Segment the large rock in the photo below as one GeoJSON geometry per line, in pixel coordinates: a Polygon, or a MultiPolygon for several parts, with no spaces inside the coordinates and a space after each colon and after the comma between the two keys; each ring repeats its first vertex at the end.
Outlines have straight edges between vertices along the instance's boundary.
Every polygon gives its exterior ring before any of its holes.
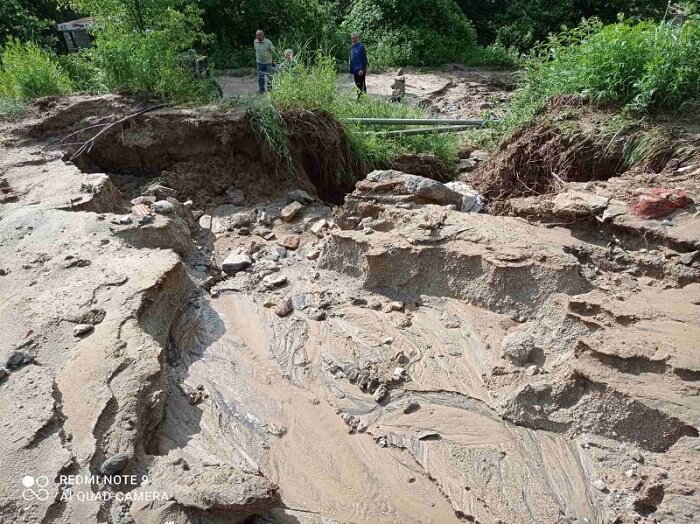
{"type": "Polygon", "coordinates": [[[375,196],[382,195],[392,196],[404,201],[410,201],[421,204],[453,205],[460,209],[462,202],[462,196],[457,192],[450,189],[446,185],[431,179],[392,170],[375,171],[367,175],[366,180],[358,182],[357,189],[364,193],[372,192],[375,196]]]}

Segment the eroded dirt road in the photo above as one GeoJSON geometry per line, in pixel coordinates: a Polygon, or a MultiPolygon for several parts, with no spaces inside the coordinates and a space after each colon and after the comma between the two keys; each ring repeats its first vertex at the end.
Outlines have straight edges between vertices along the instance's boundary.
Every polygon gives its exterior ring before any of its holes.
{"type": "MultiPolygon", "coordinates": [[[[460,212],[467,197],[436,181],[393,171],[371,173],[336,207],[315,195],[345,191],[334,183],[335,166],[315,172],[314,152],[342,142],[342,136],[294,136],[294,174],[279,167],[241,114],[160,109],[132,119],[74,163],[66,159],[91,132],[78,133],[75,146],[59,140],[81,129],[110,122],[135,110],[135,102],[112,96],[46,101],[33,118],[3,127],[0,269],[3,374],[0,380],[0,426],[11,437],[0,442],[0,516],[14,522],[439,522],[694,522],[700,513],[697,379],[700,374],[700,271],[695,186],[687,182],[690,203],[665,219],[684,228],[631,218],[629,209],[616,209],[615,221],[597,222],[622,193],[594,199],[582,182],[571,182],[572,198],[541,205],[543,219],[460,212]],[[48,478],[46,498],[24,500],[23,475],[48,478]],[[137,475],[134,483],[119,483],[113,478],[79,487],[65,475],[137,475]],[[549,217],[590,217],[583,228],[549,217]]],[[[692,177],[698,165],[691,162],[658,176],[692,177]]]]}

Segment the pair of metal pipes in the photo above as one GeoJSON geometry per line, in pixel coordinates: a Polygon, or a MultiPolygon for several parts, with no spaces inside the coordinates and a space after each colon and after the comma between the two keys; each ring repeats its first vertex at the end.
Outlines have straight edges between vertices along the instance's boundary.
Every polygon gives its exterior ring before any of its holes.
{"type": "Polygon", "coordinates": [[[344,120],[349,123],[368,125],[385,126],[401,126],[428,125],[434,127],[428,127],[387,131],[368,131],[367,134],[372,134],[378,136],[402,136],[441,133],[457,132],[475,128],[484,128],[499,121],[494,120],[458,119],[428,119],[374,118],[348,118],[344,120]]]}

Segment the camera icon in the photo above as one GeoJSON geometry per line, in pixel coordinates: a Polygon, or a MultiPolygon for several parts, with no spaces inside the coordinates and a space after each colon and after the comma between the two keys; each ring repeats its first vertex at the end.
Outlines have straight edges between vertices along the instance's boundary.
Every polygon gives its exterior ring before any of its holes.
{"type": "Polygon", "coordinates": [[[49,483],[48,477],[41,475],[43,476],[34,477],[30,475],[27,475],[22,478],[21,484],[26,488],[22,492],[22,498],[27,501],[35,500],[44,501],[49,498],[49,494],[48,490],[44,489],[49,483]]]}

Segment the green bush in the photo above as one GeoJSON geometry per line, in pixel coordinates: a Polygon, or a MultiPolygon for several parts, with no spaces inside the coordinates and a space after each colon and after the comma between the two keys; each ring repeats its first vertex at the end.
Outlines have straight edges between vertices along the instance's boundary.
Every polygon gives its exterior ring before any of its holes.
{"type": "Polygon", "coordinates": [[[477,66],[489,66],[516,67],[522,62],[521,57],[517,49],[513,47],[507,48],[500,43],[496,43],[485,47],[477,46],[465,57],[464,62],[466,65],[477,66]]]}
{"type": "Polygon", "coordinates": [[[0,72],[0,97],[16,100],[26,100],[37,97],[58,94],[68,93],[74,88],[68,75],[59,65],[55,55],[41,48],[33,42],[21,43],[15,39],[10,39],[2,52],[0,72]]]}
{"type": "Polygon", "coordinates": [[[91,64],[104,74],[104,83],[108,88],[128,91],[133,93],[154,94],[176,102],[205,101],[213,95],[211,81],[197,79],[193,73],[182,66],[179,60],[181,54],[206,40],[202,31],[203,23],[200,10],[191,0],[144,0],[136,4],[122,0],[71,0],[71,5],[75,8],[91,14],[95,18],[96,26],[94,30],[96,46],[91,64]]]}
{"type": "Polygon", "coordinates": [[[342,27],[345,33],[359,32],[367,45],[371,65],[377,66],[388,65],[438,65],[453,61],[462,61],[474,47],[476,42],[476,35],[472,25],[460,10],[454,0],[356,0],[342,27]]]}
{"type": "Polygon", "coordinates": [[[595,17],[607,23],[615,22],[619,14],[640,19],[659,19],[663,17],[668,5],[668,0],[561,0],[554,2],[547,0],[456,0],[461,9],[474,24],[478,32],[479,42],[484,45],[498,43],[507,48],[514,47],[521,51],[526,51],[539,42],[545,41],[549,34],[561,31],[563,27],[575,27],[584,19],[595,17]]]}
{"type": "Polygon", "coordinates": [[[67,73],[71,80],[74,90],[95,93],[104,92],[108,90],[104,72],[98,67],[96,50],[94,48],[58,56],[58,62],[61,68],[67,73]]]}
{"type": "Polygon", "coordinates": [[[619,103],[635,110],[680,109],[683,105],[700,102],[700,19],[693,17],[680,26],[665,22],[635,22],[624,20],[607,26],[598,21],[589,21],[576,28],[551,37],[547,45],[537,51],[529,60],[524,85],[515,96],[509,124],[516,125],[526,120],[552,96],[559,94],[584,94],[594,100],[619,103]]]}
{"type": "MultiPolygon", "coordinates": [[[[396,137],[378,137],[367,133],[366,127],[344,122],[345,118],[360,117],[409,118],[423,118],[427,115],[421,108],[379,100],[364,96],[358,102],[355,90],[339,91],[337,85],[335,62],[332,56],[317,51],[312,62],[302,54],[295,66],[277,73],[273,80],[273,88],[269,95],[271,102],[277,110],[303,109],[324,110],[331,113],[342,122],[347,132],[354,155],[370,166],[379,168],[388,167],[393,157],[402,153],[432,153],[449,168],[454,166],[459,145],[457,135],[442,134],[396,137]]],[[[280,136],[279,132],[270,131],[264,134],[274,137],[280,136]]],[[[274,121],[268,115],[257,120],[269,122],[274,121]]]]}

